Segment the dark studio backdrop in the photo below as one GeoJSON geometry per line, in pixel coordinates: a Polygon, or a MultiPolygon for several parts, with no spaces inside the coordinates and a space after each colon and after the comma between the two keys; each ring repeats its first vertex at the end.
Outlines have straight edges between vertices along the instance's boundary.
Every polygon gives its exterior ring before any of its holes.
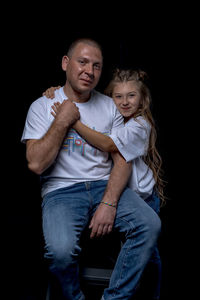
{"type": "Polygon", "coordinates": [[[33,18],[28,14],[24,14],[20,22],[20,18],[12,18],[12,27],[5,38],[8,46],[7,52],[8,60],[6,78],[8,99],[5,114],[9,113],[10,124],[6,138],[11,146],[5,151],[9,156],[9,162],[6,166],[5,174],[8,197],[6,207],[9,212],[6,218],[6,253],[9,258],[8,274],[6,278],[8,285],[6,299],[35,300],[40,300],[46,287],[46,267],[43,260],[43,239],[41,229],[41,201],[38,177],[28,170],[25,157],[25,146],[20,141],[28,108],[35,99],[41,96],[42,92],[50,86],[61,85],[65,83],[65,75],[61,68],[61,60],[72,40],[78,37],[92,37],[102,44],[104,52],[104,67],[101,79],[97,89],[103,92],[113,67],[123,67],[140,68],[147,72],[149,76],[148,83],[152,93],[152,109],[158,132],[158,148],[163,160],[164,178],[167,182],[166,194],[169,199],[165,207],[161,209],[162,231],[159,243],[163,266],[163,279],[161,295],[161,299],[179,299],[180,292],[185,276],[182,272],[183,259],[181,255],[184,247],[183,238],[187,233],[182,231],[182,208],[186,195],[183,191],[183,187],[186,181],[185,177],[180,174],[182,159],[179,148],[182,148],[183,128],[177,120],[177,114],[182,114],[183,99],[179,87],[185,83],[182,71],[187,67],[187,59],[184,60],[184,68],[180,57],[186,39],[190,39],[190,35],[185,36],[184,18],[177,20],[175,12],[167,16],[162,11],[154,16],[147,18],[143,10],[136,11],[141,18],[136,19],[130,16],[123,22],[120,16],[116,17],[120,22],[114,23],[115,18],[108,15],[107,19],[101,15],[101,22],[96,19],[95,13],[85,18],[80,18],[77,24],[77,14],[73,21],[69,21],[68,16],[60,18],[54,18],[59,12],[52,9],[52,15],[48,16],[34,14],[33,18]]]}

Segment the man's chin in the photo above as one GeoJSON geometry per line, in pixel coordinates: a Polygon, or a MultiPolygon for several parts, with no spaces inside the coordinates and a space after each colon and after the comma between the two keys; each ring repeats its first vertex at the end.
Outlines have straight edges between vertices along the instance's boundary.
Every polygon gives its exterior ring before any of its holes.
{"type": "Polygon", "coordinates": [[[82,85],[78,87],[77,91],[81,94],[82,93],[90,93],[91,91],[94,87],[94,85],[88,84],[82,84],[82,85]]]}

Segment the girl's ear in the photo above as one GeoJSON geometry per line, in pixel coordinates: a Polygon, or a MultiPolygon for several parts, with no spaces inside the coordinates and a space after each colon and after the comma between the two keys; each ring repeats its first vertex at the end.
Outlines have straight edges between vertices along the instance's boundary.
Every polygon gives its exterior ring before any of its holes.
{"type": "Polygon", "coordinates": [[[67,70],[67,66],[69,61],[69,57],[65,55],[64,57],[63,55],[62,62],[62,67],[63,71],[66,71],[67,70]]]}

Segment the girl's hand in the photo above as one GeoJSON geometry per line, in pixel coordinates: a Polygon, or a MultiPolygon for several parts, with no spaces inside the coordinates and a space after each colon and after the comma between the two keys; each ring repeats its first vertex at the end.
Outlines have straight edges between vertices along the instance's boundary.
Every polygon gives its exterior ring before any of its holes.
{"type": "Polygon", "coordinates": [[[53,110],[52,112],[51,110],[51,113],[53,116],[55,118],[58,111],[58,109],[61,104],[60,102],[53,102],[55,103],[51,106],[53,110]]]}
{"type": "Polygon", "coordinates": [[[55,93],[54,93],[56,89],[58,89],[62,86],[59,86],[55,87],[51,87],[46,90],[42,95],[47,97],[48,98],[54,99],[53,98],[55,97],[55,93]]]}

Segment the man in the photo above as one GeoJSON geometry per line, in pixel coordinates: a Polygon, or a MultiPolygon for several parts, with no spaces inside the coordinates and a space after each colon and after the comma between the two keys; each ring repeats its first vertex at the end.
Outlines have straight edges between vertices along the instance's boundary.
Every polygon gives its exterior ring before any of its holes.
{"type": "Polygon", "coordinates": [[[103,61],[101,48],[96,42],[90,39],[78,39],[70,47],[67,54],[62,58],[62,67],[66,74],[66,82],[64,86],[55,92],[55,99],[47,101],[44,96],[33,102],[29,110],[23,134],[22,141],[26,141],[28,168],[41,176],[42,188],[43,229],[46,246],[46,256],[49,260],[51,272],[56,275],[61,285],[65,299],[81,300],[85,298],[80,289],[78,278],[78,258],[81,250],[79,242],[81,234],[88,224],[91,229],[91,238],[101,236],[110,233],[113,228],[124,234],[125,242],[119,254],[108,288],[104,290],[103,299],[130,299],[134,295],[136,286],[147,262],[151,255],[160,230],[160,220],[154,211],[135,193],[126,187],[131,170],[131,165],[126,163],[117,151],[112,153],[113,165],[108,153],[98,150],[85,142],[76,132],[73,128],[73,123],[80,118],[83,123],[105,134],[113,132],[123,125],[123,121],[112,100],[108,97],[94,90],[100,78],[103,61]],[[57,113],[53,117],[51,106],[56,101],[62,103],[59,107],[57,113]]]}

